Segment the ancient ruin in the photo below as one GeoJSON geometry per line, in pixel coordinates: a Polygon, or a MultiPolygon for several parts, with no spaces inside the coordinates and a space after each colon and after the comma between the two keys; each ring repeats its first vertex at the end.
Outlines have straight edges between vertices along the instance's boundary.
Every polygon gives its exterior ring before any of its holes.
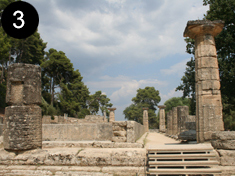
{"type": "Polygon", "coordinates": [[[148,117],[148,109],[150,108],[143,108],[143,123],[145,131],[146,132],[150,131],[149,130],[149,126],[148,117]]]}
{"type": "Polygon", "coordinates": [[[164,105],[160,105],[158,106],[159,110],[159,131],[162,132],[166,132],[165,117],[165,110],[166,106],[164,105]]]}
{"type": "Polygon", "coordinates": [[[197,21],[188,21],[187,25],[184,32],[184,37],[189,37],[195,40],[195,70],[196,92],[196,103],[197,141],[200,142],[208,141],[212,138],[211,136],[214,131],[223,131],[224,129],[222,114],[222,106],[220,88],[220,80],[218,66],[217,56],[214,37],[219,34],[222,30],[224,25],[222,21],[195,20],[197,21]]]}
{"type": "Polygon", "coordinates": [[[172,110],[172,135],[177,135],[178,133],[178,120],[177,107],[173,107],[172,110]]]}
{"type": "Polygon", "coordinates": [[[42,148],[42,127],[41,108],[37,105],[41,105],[41,68],[38,66],[27,64],[11,64],[8,69],[7,89],[6,98],[6,102],[9,106],[5,108],[5,129],[3,133],[4,139],[4,149],[18,151],[31,149],[38,148],[42,148]]]}
{"type": "Polygon", "coordinates": [[[114,110],[115,112],[116,108],[108,108],[109,112],[110,110],[109,118],[109,122],[114,122],[115,120],[115,115],[114,110]]]}
{"type": "Polygon", "coordinates": [[[172,110],[170,110],[167,114],[167,133],[168,135],[172,135],[172,110]]]}

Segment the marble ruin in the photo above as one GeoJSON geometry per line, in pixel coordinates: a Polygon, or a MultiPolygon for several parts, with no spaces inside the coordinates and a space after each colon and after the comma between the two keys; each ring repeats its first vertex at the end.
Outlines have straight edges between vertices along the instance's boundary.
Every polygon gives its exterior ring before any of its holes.
{"type": "Polygon", "coordinates": [[[109,112],[110,110],[109,118],[109,122],[114,122],[115,120],[115,115],[114,110],[115,112],[116,108],[108,108],[109,112]]]}
{"type": "Polygon", "coordinates": [[[148,109],[150,108],[143,108],[143,125],[146,133],[147,132],[149,131],[149,127],[148,116],[148,109]]]}
{"type": "Polygon", "coordinates": [[[31,149],[38,148],[42,148],[42,126],[41,109],[39,106],[41,103],[41,67],[29,64],[13,64],[8,67],[7,89],[6,98],[6,102],[9,106],[5,108],[5,129],[3,133],[4,139],[3,143],[5,149],[9,150],[18,151],[31,149]]]}
{"type": "Polygon", "coordinates": [[[220,87],[220,80],[218,66],[217,56],[214,37],[220,33],[223,29],[224,23],[221,21],[195,20],[197,21],[188,21],[187,25],[184,32],[184,37],[189,37],[195,40],[195,70],[196,92],[196,115],[197,141],[200,142],[208,141],[212,138],[211,136],[214,131],[223,131],[224,129],[222,114],[222,107],[220,87]]]}
{"type": "Polygon", "coordinates": [[[165,110],[166,106],[164,105],[160,105],[158,106],[159,110],[159,132],[166,132],[165,117],[165,110]]]}

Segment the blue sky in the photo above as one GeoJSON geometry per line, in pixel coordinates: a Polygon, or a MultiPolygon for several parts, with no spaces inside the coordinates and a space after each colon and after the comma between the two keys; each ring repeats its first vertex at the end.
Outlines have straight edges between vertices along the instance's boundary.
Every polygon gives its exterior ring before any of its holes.
{"type": "Polygon", "coordinates": [[[209,7],[202,5],[203,1],[193,0],[107,0],[26,0],[36,8],[39,14],[39,32],[44,42],[47,42],[47,49],[52,48],[63,51],[73,64],[75,69],[79,69],[85,83],[92,94],[99,90],[106,94],[117,109],[115,112],[115,117],[117,121],[124,120],[123,110],[131,104],[131,100],[136,94],[137,89],[152,86],[160,92],[161,100],[160,105],[170,98],[182,96],[182,92],[175,92],[175,89],[180,83],[186,67],[186,62],[190,60],[191,55],[185,53],[186,44],[184,41],[183,33],[188,20],[193,20],[202,19],[209,7]]]}

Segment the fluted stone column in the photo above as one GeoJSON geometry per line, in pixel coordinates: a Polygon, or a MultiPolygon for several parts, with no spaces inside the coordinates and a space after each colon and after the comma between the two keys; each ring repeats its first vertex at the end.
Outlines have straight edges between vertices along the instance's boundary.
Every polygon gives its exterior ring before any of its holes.
{"type": "Polygon", "coordinates": [[[170,110],[167,114],[167,133],[168,135],[172,135],[172,110],[170,110]]]}
{"type": "Polygon", "coordinates": [[[149,130],[149,126],[148,117],[148,109],[150,108],[143,108],[143,123],[145,131],[146,132],[150,131],[149,130]]]}
{"type": "Polygon", "coordinates": [[[162,132],[166,132],[165,117],[165,110],[166,106],[164,105],[160,105],[158,106],[159,110],[159,131],[162,132]]]}
{"type": "Polygon", "coordinates": [[[114,110],[115,112],[116,108],[108,108],[109,112],[110,110],[109,117],[109,122],[114,122],[115,120],[115,115],[114,110]]]}
{"type": "Polygon", "coordinates": [[[172,135],[177,135],[178,131],[178,120],[177,111],[177,107],[173,107],[172,110],[172,135]]]}
{"type": "Polygon", "coordinates": [[[186,127],[185,123],[188,119],[189,113],[189,107],[187,106],[177,106],[177,111],[178,127],[178,134],[179,134],[184,131],[186,131],[186,127]]]}
{"type": "Polygon", "coordinates": [[[218,20],[219,21],[196,20],[198,21],[188,21],[187,25],[184,32],[184,37],[189,37],[195,40],[195,70],[196,92],[196,121],[197,141],[202,142],[210,140],[211,136],[214,131],[223,131],[224,127],[222,113],[222,107],[220,87],[220,81],[217,56],[214,37],[219,34],[222,30],[224,25],[222,21],[218,20]]]}
{"type": "Polygon", "coordinates": [[[3,135],[4,139],[3,141],[4,149],[18,152],[19,151],[33,149],[42,147],[42,118],[41,109],[39,105],[41,104],[41,68],[35,65],[18,63],[19,64],[11,64],[8,68],[7,88],[6,97],[6,102],[9,106],[5,108],[5,119],[4,123],[5,129],[3,135]]]}

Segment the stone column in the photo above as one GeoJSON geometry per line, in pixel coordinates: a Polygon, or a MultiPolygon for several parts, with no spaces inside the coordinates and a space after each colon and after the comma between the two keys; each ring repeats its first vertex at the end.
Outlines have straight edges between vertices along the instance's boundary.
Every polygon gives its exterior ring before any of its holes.
{"type": "Polygon", "coordinates": [[[4,145],[4,149],[14,151],[19,151],[33,149],[42,147],[42,121],[41,108],[37,105],[41,105],[41,69],[39,66],[28,64],[21,64],[13,64],[8,67],[7,89],[6,96],[6,102],[9,106],[5,108],[5,120],[4,124],[5,126],[4,135],[3,133],[4,139],[3,143],[4,145]]]}
{"type": "Polygon", "coordinates": [[[172,135],[172,110],[170,110],[167,114],[167,133],[168,135],[172,135]]]}
{"type": "Polygon", "coordinates": [[[172,135],[177,135],[178,131],[178,119],[177,116],[178,118],[177,111],[177,107],[173,107],[172,110],[172,135]]]}
{"type": "Polygon", "coordinates": [[[109,122],[114,122],[115,120],[115,115],[114,110],[115,112],[116,108],[108,108],[109,112],[110,110],[109,117],[109,122]]]}
{"type": "Polygon", "coordinates": [[[150,131],[149,130],[148,116],[148,109],[150,108],[143,108],[143,123],[145,131],[146,132],[150,131]]]}
{"type": "Polygon", "coordinates": [[[184,131],[186,131],[186,127],[185,122],[187,121],[189,114],[189,107],[187,106],[178,106],[177,109],[177,119],[178,123],[177,121],[178,125],[178,134],[179,134],[184,131]]]}
{"type": "Polygon", "coordinates": [[[166,106],[164,105],[160,105],[158,106],[159,110],[159,130],[160,132],[164,132],[165,133],[166,132],[165,119],[165,110],[166,106]]]}
{"type": "Polygon", "coordinates": [[[195,40],[195,70],[196,92],[196,121],[197,141],[202,142],[210,140],[211,136],[214,131],[223,131],[224,127],[222,113],[222,106],[220,88],[220,80],[218,66],[217,56],[214,37],[219,34],[222,30],[224,25],[222,21],[218,20],[219,21],[196,20],[198,21],[188,21],[187,25],[184,32],[184,37],[189,37],[195,40]]]}

